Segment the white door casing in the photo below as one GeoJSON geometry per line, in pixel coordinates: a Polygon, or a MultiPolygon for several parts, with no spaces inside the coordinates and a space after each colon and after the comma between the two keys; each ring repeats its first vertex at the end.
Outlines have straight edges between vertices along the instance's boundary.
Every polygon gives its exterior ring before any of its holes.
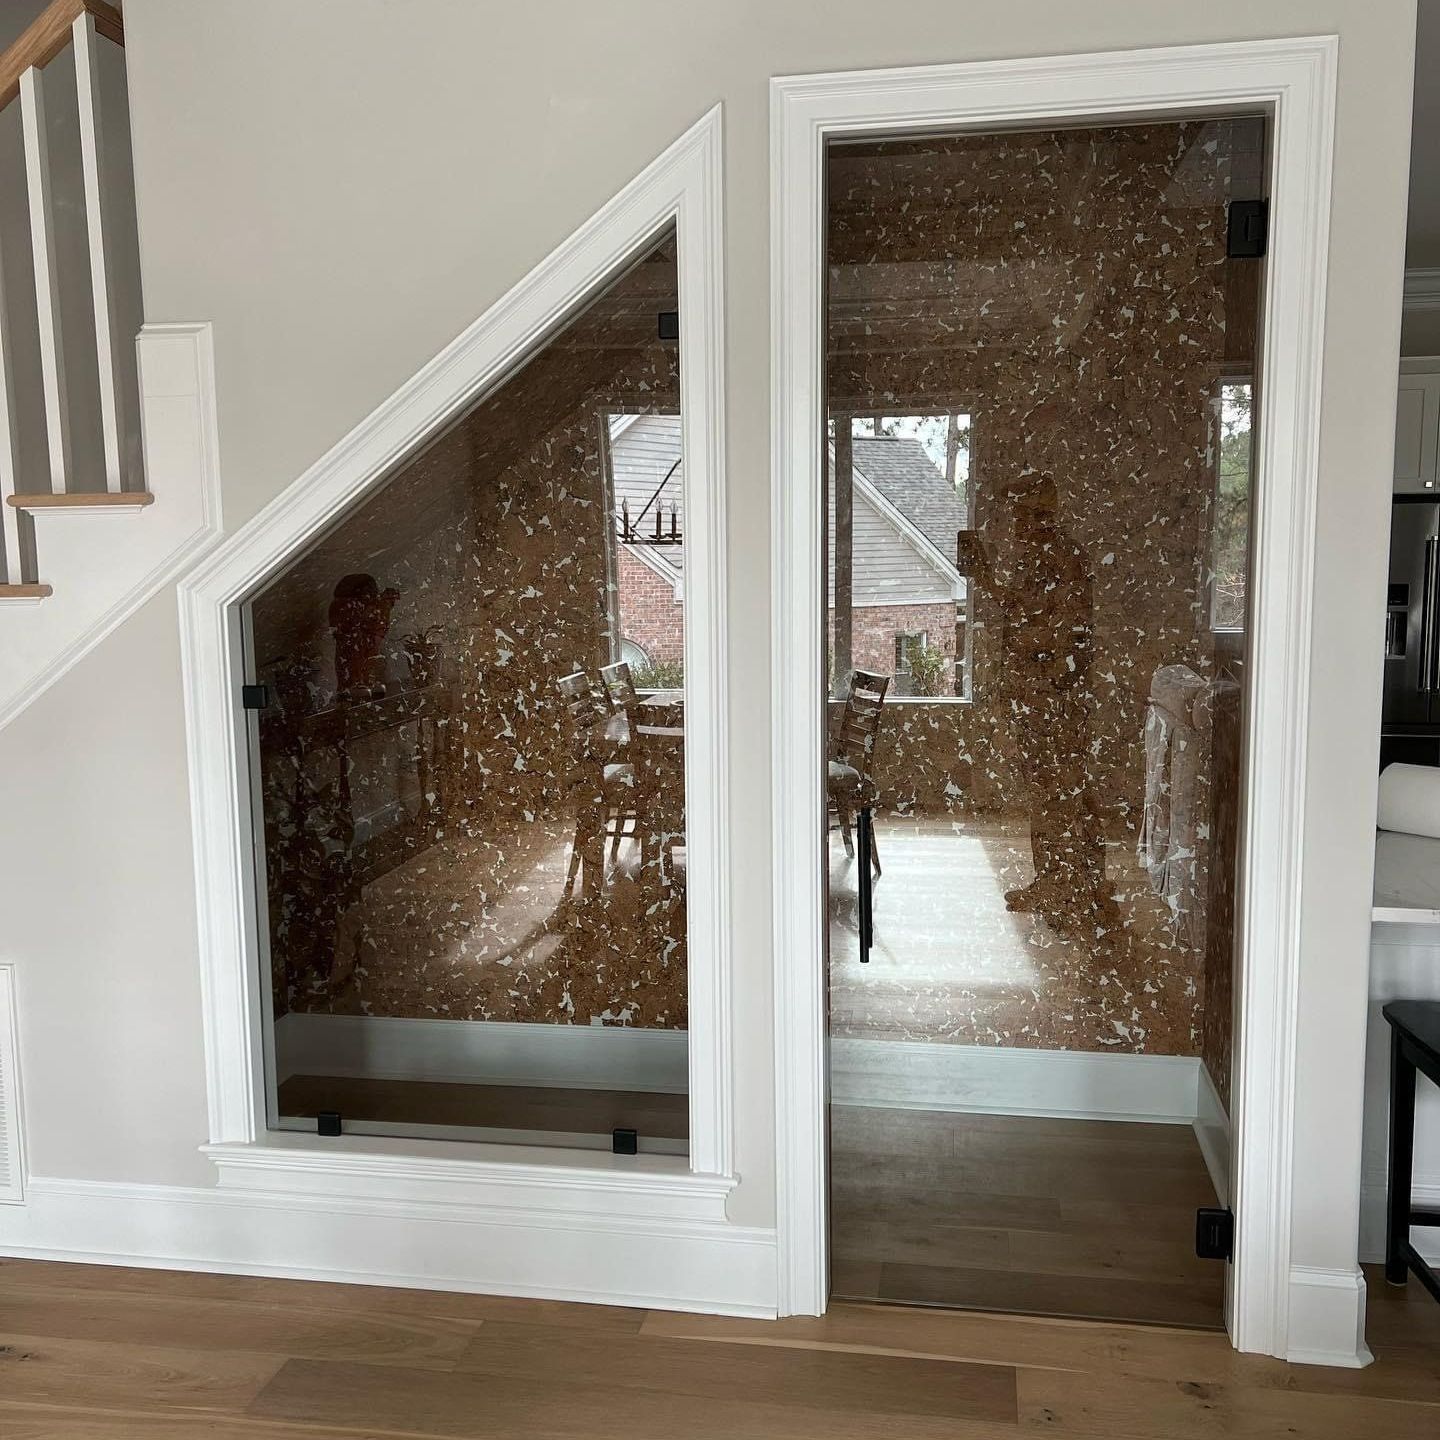
{"type": "MultiPolygon", "coordinates": [[[[780,78],[772,81],[771,125],[773,762],[777,780],[774,814],[777,1188],[780,1313],[821,1313],[827,1298],[825,1105],[826,1099],[823,718],[820,428],[823,422],[824,148],[828,137],[1086,123],[1118,123],[1211,114],[1261,113],[1271,119],[1270,235],[1265,286],[1251,685],[1244,782],[1247,803],[1240,920],[1233,1174],[1237,1237],[1229,1320],[1237,1348],[1282,1355],[1289,1352],[1290,1296],[1306,1278],[1291,1266],[1292,1139],[1300,933],[1300,875],[1307,737],[1293,717],[1306,713],[1311,649],[1314,522],[1337,41],[1315,37],[780,78]]],[[[1327,1273],[1309,1281],[1338,1296],[1355,1276],[1327,1273]]],[[[1363,1344],[1352,1355],[1334,1354],[1330,1363],[1365,1363],[1363,1344]]]]}

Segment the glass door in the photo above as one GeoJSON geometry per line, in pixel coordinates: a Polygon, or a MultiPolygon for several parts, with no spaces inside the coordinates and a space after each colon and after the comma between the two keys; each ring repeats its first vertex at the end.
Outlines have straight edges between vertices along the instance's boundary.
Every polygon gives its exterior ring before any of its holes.
{"type": "Polygon", "coordinates": [[[1229,1089],[1258,308],[1263,260],[1228,253],[1230,207],[1263,196],[1265,121],[1234,119],[830,144],[827,160],[828,734],[832,1293],[845,1297],[1214,1327],[1222,1325],[1224,1266],[1194,1256],[1195,1209],[1218,1204],[1229,1089]]]}

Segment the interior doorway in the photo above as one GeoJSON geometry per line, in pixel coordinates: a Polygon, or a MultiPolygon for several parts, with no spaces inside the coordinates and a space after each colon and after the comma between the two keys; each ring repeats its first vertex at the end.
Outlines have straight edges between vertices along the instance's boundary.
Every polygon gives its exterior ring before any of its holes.
{"type": "Polygon", "coordinates": [[[1195,1255],[1196,1210],[1228,1204],[1228,1158],[1258,340],[1267,164],[1264,117],[1236,117],[828,143],[826,154],[825,455],[831,1293],[841,1297],[1219,1328],[1224,1322],[1225,1266],[1195,1255]]]}

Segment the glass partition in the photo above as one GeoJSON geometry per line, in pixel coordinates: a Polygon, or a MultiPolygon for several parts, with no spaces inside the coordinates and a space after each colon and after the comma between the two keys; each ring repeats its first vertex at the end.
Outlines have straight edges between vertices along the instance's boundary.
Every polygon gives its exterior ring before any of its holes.
{"type": "Polygon", "coordinates": [[[684,520],[675,238],[667,233],[512,374],[414,455],[251,600],[247,613],[247,663],[267,702],[254,721],[256,824],[273,1021],[268,1050],[272,1126],[684,1152],[687,1134],[686,885],[684,795],[684,520]]]}
{"type": "Polygon", "coordinates": [[[1262,259],[1229,250],[1228,206],[1264,197],[1266,122],[1246,116],[1139,125],[831,142],[826,155],[826,369],[829,560],[829,982],[832,1292],[849,1297],[1218,1325],[1223,1280],[1192,1257],[1194,1210],[1218,1200],[1190,1125],[1143,1124],[1163,1076],[1182,1073],[1216,1116],[1229,1101],[1255,398],[1262,259]]]}

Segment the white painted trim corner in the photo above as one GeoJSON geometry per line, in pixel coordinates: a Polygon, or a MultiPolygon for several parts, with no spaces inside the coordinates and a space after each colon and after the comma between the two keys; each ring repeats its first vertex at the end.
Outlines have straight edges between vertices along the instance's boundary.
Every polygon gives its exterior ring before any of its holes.
{"type": "Polygon", "coordinates": [[[210,324],[146,324],[136,340],[146,483],[156,502],[142,509],[68,511],[63,508],[30,513],[36,526],[41,578],[54,590],[38,608],[0,618],[0,730],[6,726],[150,599],[184,573],[221,533],[221,487],[212,335],[210,324]],[[113,526],[127,526],[124,543],[117,544],[113,526]]]}
{"type": "Polygon", "coordinates": [[[1366,1281],[1360,1269],[1332,1270],[1296,1265],[1289,1270],[1287,1308],[1289,1321],[1285,1356],[1290,1362],[1359,1369],[1372,1363],[1374,1358],[1365,1341],[1366,1281]]]}
{"type": "Polygon", "coordinates": [[[827,1299],[824,992],[823,735],[821,511],[823,164],[827,136],[914,133],[943,128],[1128,121],[1242,110],[1273,115],[1270,246],[1265,303],[1260,473],[1266,489],[1259,527],[1250,743],[1247,754],[1248,835],[1239,985],[1246,1002],[1237,1038],[1236,1126],[1238,1249],[1233,1275],[1232,1336],[1238,1348],[1284,1356],[1291,1349],[1291,1213],[1300,930],[1300,857],[1306,769],[1305,734],[1290,718],[1306,711],[1312,638],[1314,512],[1338,41],[1332,35],[775,79],[771,93],[772,604],[773,770],[778,779],[773,815],[777,1197],[781,1313],[821,1313],[827,1299]]]}

